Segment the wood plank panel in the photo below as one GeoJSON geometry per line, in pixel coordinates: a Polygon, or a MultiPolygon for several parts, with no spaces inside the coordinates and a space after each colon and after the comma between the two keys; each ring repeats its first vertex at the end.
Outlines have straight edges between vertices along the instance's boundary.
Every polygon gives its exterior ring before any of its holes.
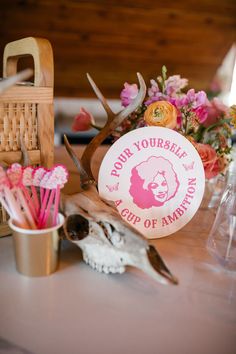
{"type": "Polygon", "coordinates": [[[71,0],[11,0],[11,7],[8,0],[2,0],[0,14],[0,47],[1,51],[7,42],[20,38],[30,36],[44,37],[50,40],[54,51],[55,73],[55,96],[75,96],[92,97],[93,94],[86,80],[85,73],[89,72],[93,75],[99,86],[108,97],[117,97],[125,81],[132,82],[136,81],[136,72],[140,71],[147,82],[158,75],[163,64],[167,65],[169,74],[177,73],[189,78],[190,85],[198,89],[207,89],[218,67],[232,44],[236,39],[236,0],[198,0],[181,0],[177,2],[172,0],[161,1],[141,0],[108,0],[79,1],[71,0]]]}

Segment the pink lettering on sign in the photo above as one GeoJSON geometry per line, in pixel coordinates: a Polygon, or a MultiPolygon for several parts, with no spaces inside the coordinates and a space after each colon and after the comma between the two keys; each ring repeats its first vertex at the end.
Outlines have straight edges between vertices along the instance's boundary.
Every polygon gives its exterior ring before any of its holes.
{"type": "Polygon", "coordinates": [[[180,184],[176,173],[171,162],[168,160],[160,156],[151,156],[145,161],[143,161],[133,168],[131,172],[132,174],[130,179],[131,185],[129,190],[130,194],[133,198],[133,202],[142,209],[149,208],[155,206],[160,207],[167,201],[174,197],[178,190],[180,184]]]}
{"type": "Polygon", "coordinates": [[[181,159],[187,156],[187,153],[180,146],[175,143],[170,141],[171,140],[165,140],[161,138],[151,138],[147,139],[143,139],[139,141],[134,142],[133,144],[137,151],[141,151],[142,149],[153,148],[159,148],[171,151],[173,153],[180,159],[181,159]]]}
{"type": "Polygon", "coordinates": [[[188,209],[188,207],[191,203],[194,197],[195,191],[196,193],[196,188],[193,186],[196,186],[196,178],[188,178],[188,185],[187,192],[182,202],[179,206],[180,207],[176,208],[174,212],[170,215],[164,216],[162,219],[162,225],[163,227],[167,225],[171,224],[180,218],[188,209]]]}
{"type": "Polygon", "coordinates": [[[119,177],[120,175],[120,170],[122,170],[123,166],[127,161],[133,154],[129,148],[127,148],[117,157],[117,161],[114,163],[113,168],[111,172],[111,176],[119,177]]]}
{"type": "Polygon", "coordinates": [[[121,211],[121,216],[127,220],[129,222],[134,225],[139,222],[140,222],[141,218],[130,211],[128,211],[130,210],[126,208],[121,211]]]}
{"type": "Polygon", "coordinates": [[[157,227],[158,223],[157,219],[148,219],[144,220],[144,227],[148,229],[148,228],[152,228],[153,229],[157,227]]]}
{"type": "Polygon", "coordinates": [[[175,232],[184,226],[193,216],[200,205],[204,190],[205,178],[202,162],[198,153],[194,147],[185,137],[171,129],[156,127],[143,127],[127,133],[117,140],[110,148],[104,158],[101,165],[98,178],[98,185],[100,196],[114,203],[122,218],[129,223],[146,237],[151,239],[166,236],[175,232]]]}

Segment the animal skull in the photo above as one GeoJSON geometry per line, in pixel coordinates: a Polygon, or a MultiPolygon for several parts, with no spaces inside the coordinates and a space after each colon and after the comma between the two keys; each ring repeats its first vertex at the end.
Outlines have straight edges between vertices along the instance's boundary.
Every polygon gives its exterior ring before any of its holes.
{"type": "Polygon", "coordinates": [[[119,213],[115,209],[100,198],[95,186],[91,186],[88,190],[82,192],[71,196],[65,196],[62,200],[62,208],[66,215],[66,221],[64,225],[64,232],[67,238],[81,248],[84,261],[98,271],[108,273],[123,273],[128,265],[139,268],[161,283],[165,284],[169,281],[177,283],[176,278],[172,276],[159,255],[153,246],[149,246],[145,238],[121,218],[119,213]]]}
{"type": "Polygon", "coordinates": [[[114,114],[108,105],[106,100],[101,93],[90,76],[87,75],[90,83],[108,115],[108,119],[106,124],[87,146],[80,160],[77,158],[65,135],[65,144],[68,152],[78,168],[80,176],[81,192],[70,196],[63,196],[61,202],[61,209],[67,218],[63,228],[66,238],[81,248],[84,261],[99,272],[112,273],[124,273],[126,266],[133,266],[140,269],[159,282],[165,284],[169,282],[177,284],[177,280],[170,272],[154,247],[148,244],[147,240],[135,229],[123,220],[113,204],[105,200],[100,197],[96,187],[96,183],[92,175],[91,168],[91,160],[94,153],[97,148],[101,143],[115,128],[119,126],[124,119],[139,106],[145,97],[146,87],[143,79],[141,75],[137,73],[140,86],[139,92],[135,100],[121,112],[114,114]]]}

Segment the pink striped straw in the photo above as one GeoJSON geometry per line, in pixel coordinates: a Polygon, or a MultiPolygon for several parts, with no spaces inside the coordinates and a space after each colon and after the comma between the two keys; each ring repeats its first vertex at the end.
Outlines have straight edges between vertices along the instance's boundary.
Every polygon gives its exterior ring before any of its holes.
{"type": "Polygon", "coordinates": [[[29,203],[29,205],[35,219],[36,220],[39,207],[39,203],[37,195],[37,193],[34,186],[33,185],[33,176],[34,168],[30,166],[26,166],[28,167],[23,168],[22,175],[22,185],[23,191],[29,203]],[[30,194],[28,189],[27,188],[31,189],[31,196],[30,194]]]}
{"type": "Polygon", "coordinates": [[[53,217],[53,226],[56,226],[57,222],[58,211],[59,207],[60,195],[60,187],[61,189],[60,185],[57,185],[55,200],[55,203],[53,217]]]}
{"type": "Polygon", "coordinates": [[[12,213],[10,209],[9,205],[8,205],[3,192],[0,192],[0,201],[4,208],[7,212],[10,216],[12,213]]]}
{"type": "Polygon", "coordinates": [[[25,228],[30,228],[27,220],[20,208],[13,195],[11,190],[7,186],[3,188],[4,193],[11,211],[11,217],[17,222],[20,227],[25,228]]]}
{"type": "Polygon", "coordinates": [[[28,205],[21,189],[17,188],[16,191],[17,194],[20,202],[24,210],[25,214],[26,217],[29,224],[32,229],[36,229],[37,228],[33,217],[30,209],[28,205]]]}
{"type": "Polygon", "coordinates": [[[55,195],[55,190],[53,190],[55,189],[51,190],[47,206],[43,216],[42,217],[41,223],[39,225],[40,228],[44,228],[47,223],[49,215],[50,215],[51,207],[53,203],[55,195]]]}
{"type": "Polygon", "coordinates": [[[42,205],[43,197],[43,189],[40,185],[42,179],[46,173],[48,171],[43,167],[38,167],[34,170],[33,175],[33,183],[31,187],[34,195],[35,200],[37,198],[38,203],[37,206],[37,214],[39,214],[40,206],[38,199],[36,188],[36,187],[40,188],[40,202],[42,205]]]}
{"type": "Polygon", "coordinates": [[[53,221],[53,225],[56,225],[58,212],[59,207],[60,193],[60,189],[64,187],[64,185],[68,180],[68,172],[66,168],[62,165],[58,164],[60,165],[55,165],[52,171],[51,177],[50,180],[51,187],[55,189],[56,190],[56,194],[55,199],[54,206],[53,221]]]}
{"type": "Polygon", "coordinates": [[[12,192],[10,189],[10,181],[9,181],[6,173],[2,166],[0,166],[0,182],[1,196],[4,196],[4,198],[0,198],[3,200],[3,205],[7,204],[8,207],[6,209],[10,216],[17,222],[19,226],[23,227],[28,228],[28,224],[19,206],[16,201],[12,192]]]}
{"type": "Polygon", "coordinates": [[[21,165],[17,163],[10,165],[12,166],[7,169],[7,175],[13,189],[14,194],[14,190],[18,196],[20,203],[22,206],[25,212],[26,217],[31,227],[34,229],[36,228],[36,224],[35,223],[34,218],[36,218],[36,212],[30,196],[27,190],[22,183],[23,174],[23,170],[21,165]],[[23,195],[22,189],[26,192],[23,195]]]}

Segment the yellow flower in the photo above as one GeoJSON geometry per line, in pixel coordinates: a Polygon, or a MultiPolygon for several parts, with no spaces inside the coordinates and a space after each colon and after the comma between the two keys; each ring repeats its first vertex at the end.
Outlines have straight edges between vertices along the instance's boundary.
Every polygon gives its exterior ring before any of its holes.
{"type": "Polygon", "coordinates": [[[177,111],[175,107],[170,102],[166,101],[156,101],[148,106],[148,107],[144,114],[144,119],[147,125],[152,126],[156,126],[165,127],[173,129],[176,127],[177,123],[177,111]]]}

